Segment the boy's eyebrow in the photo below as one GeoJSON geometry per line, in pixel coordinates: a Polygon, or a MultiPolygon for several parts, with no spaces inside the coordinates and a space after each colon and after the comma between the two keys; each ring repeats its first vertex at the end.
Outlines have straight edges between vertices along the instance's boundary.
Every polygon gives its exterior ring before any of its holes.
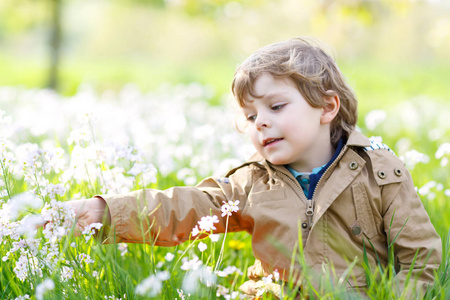
{"type": "Polygon", "coordinates": [[[268,100],[275,98],[286,96],[286,93],[285,93],[281,91],[272,91],[265,94],[259,95],[254,95],[250,96],[254,99],[245,99],[244,102],[253,102],[255,98],[256,99],[260,99],[264,98],[268,100]]]}

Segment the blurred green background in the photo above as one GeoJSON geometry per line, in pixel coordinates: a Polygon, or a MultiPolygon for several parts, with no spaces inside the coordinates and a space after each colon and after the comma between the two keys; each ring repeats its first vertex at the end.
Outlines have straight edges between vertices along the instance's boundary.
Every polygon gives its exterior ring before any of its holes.
{"type": "Polygon", "coordinates": [[[447,87],[450,76],[450,1],[442,0],[389,0],[369,1],[365,0],[317,1],[295,0],[250,0],[240,1],[218,0],[0,0],[0,86],[18,86],[42,88],[52,85],[63,95],[74,95],[81,84],[93,84],[99,91],[121,89],[126,83],[135,83],[144,91],[149,91],[164,82],[176,83],[193,81],[212,86],[217,93],[213,101],[219,102],[227,93],[236,66],[254,50],[269,43],[303,35],[316,37],[327,43],[334,51],[336,59],[357,93],[362,113],[417,96],[426,95],[438,101],[448,101],[447,87]],[[51,79],[52,58],[53,64],[53,79],[51,79]]]}

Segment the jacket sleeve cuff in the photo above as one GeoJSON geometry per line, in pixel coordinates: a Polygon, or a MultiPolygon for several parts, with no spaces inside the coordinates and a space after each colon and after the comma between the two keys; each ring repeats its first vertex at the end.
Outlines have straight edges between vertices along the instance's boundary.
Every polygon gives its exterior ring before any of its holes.
{"type": "Polygon", "coordinates": [[[105,226],[103,238],[103,243],[108,244],[117,243],[123,241],[124,227],[124,218],[123,214],[124,210],[123,203],[123,196],[117,195],[96,195],[95,198],[103,199],[106,203],[106,209],[108,209],[111,217],[109,226],[105,226]]]}

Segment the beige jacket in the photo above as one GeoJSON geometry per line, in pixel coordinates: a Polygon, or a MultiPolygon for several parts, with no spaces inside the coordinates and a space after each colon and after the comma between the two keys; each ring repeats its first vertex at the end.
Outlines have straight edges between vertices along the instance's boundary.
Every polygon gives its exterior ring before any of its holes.
{"type": "MultiPolygon", "coordinates": [[[[298,250],[299,234],[301,234],[306,263],[320,275],[323,263],[332,262],[337,276],[342,275],[350,263],[358,259],[348,283],[353,287],[365,287],[366,279],[362,265],[364,239],[370,265],[376,266],[377,256],[384,266],[388,260],[387,246],[389,235],[391,241],[402,230],[394,244],[394,254],[399,282],[403,282],[416,253],[418,253],[413,273],[420,274],[420,283],[426,284],[433,281],[433,275],[441,261],[441,240],[434,228],[416,192],[410,175],[401,161],[387,149],[372,150],[369,139],[355,131],[351,135],[338,157],[325,173],[317,186],[312,200],[307,200],[298,182],[285,167],[273,165],[257,157],[230,172],[225,178],[207,178],[195,187],[175,187],[164,191],[154,190],[136,191],[128,194],[104,196],[110,210],[116,242],[129,242],[133,243],[152,242],[161,246],[173,246],[189,239],[191,230],[203,216],[218,215],[220,222],[216,226],[218,232],[224,232],[226,221],[221,216],[220,208],[224,201],[239,200],[239,211],[230,216],[228,231],[246,231],[252,235],[252,244],[255,257],[261,260],[264,268],[269,273],[276,269],[288,279],[293,251],[298,250]]],[[[298,262],[293,267],[294,272],[302,272],[298,262]]]]}

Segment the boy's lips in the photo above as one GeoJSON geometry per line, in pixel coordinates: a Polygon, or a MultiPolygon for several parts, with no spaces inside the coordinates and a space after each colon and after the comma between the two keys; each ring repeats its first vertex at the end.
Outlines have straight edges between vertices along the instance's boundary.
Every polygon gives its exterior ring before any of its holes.
{"type": "Polygon", "coordinates": [[[273,143],[277,142],[281,140],[283,140],[283,138],[266,138],[268,139],[264,139],[262,143],[263,147],[267,146],[273,143]]]}

